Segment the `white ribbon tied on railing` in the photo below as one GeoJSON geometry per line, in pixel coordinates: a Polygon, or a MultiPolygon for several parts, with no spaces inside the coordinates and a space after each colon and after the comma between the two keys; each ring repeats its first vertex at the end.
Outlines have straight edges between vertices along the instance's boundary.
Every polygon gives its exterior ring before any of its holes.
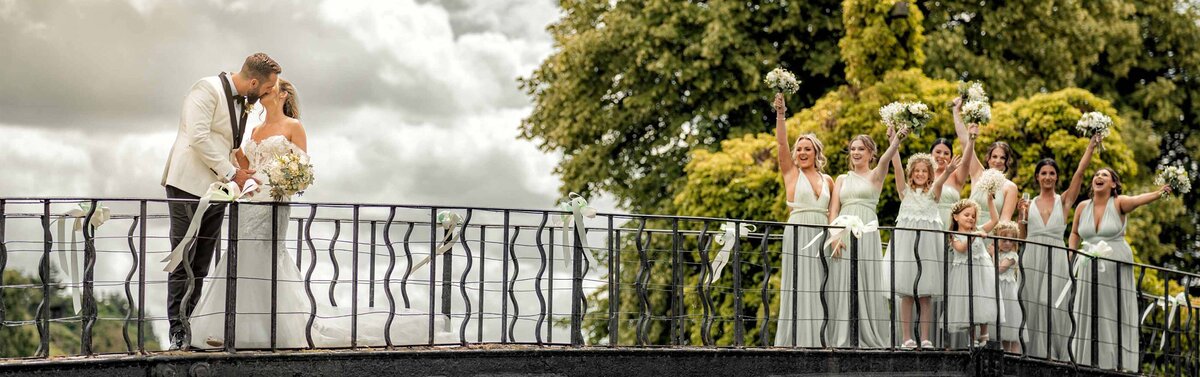
{"type": "MultiPolygon", "coordinates": [[[[462,217],[457,213],[449,211],[442,211],[437,214],[436,219],[440,227],[444,230],[443,239],[439,246],[435,249],[434,256],[441,256],[452,248],[454,243],[458,239],[460,232],[459,224],[462,222],[462,217]]],[[[417,269],[430,262],[432,256],[427,256],[411,266],[409,272],[415,272],[417,269]]]]}
{"type": "Polygon", "coordinates": [[[709,284],[719,280],[722,270],[727,265],[732,250],[736,242],[740,235],[744,236],[756,230],[755,226],[751,224],[737,224],[733,222],[724,222],[720,228],[721,236],[713,240],[719,245],[723,245],[712,262],[711,267],[713,272],[708,281],[709,284]]]}
{"type": "MultiPolygon", "coordinates": [[[[831,228],[838,228],[828,238],[822,248],[829,248],[834,241],[841,240],[844,244],[850,242],[850,235],[860,239],[864,234],[878,231],[878,221],[872,221],[868,223],[864,223],[860,217],[851,215],[841,215],[829,224],[831,228]]],[[[818,235],[808,242],[802,249],[807,249],[811,247],[821,239],[822,235],[818,235]]]]}
{"type": "Polygon", "coordinates": [[[570,242],[569,232],[571,228],[574,228],[579,239],[580,246],[584,249],[583,256],[590,262],[594,262],[589,258],[590,249],[587,240],[584,218],[593,218],[597,215],[597,210],[589,205],[588,201],[577,193],[571,192],[568,197],[568,200],[559,205],[559,210],[566,212],[571,212],[571,215],[562,215],[556,222],[562,225],[562,235],[564,246],[561,251],[561,258],[565,266],[569,266],[570,256],[570,250],[569,246],[570,242]]]}
{"type": "MultiPolygon", "coordinates": [[[[1072,269],[1072,276],[1078,277],[1088,263],[1092,263],[1097,258],[1104,258],[1109,256],[1113,250],[1105,241],[1100,241],[1095,244],[1084,242],[1080,252],[1084,255],[1078,256],[1072,269]]],[[[1056,308],[1060,306],[1067,296],[1073,286],[1073,282],[1069,279],[1054,304],[1056,308]]],[[[1098,272],[1106,272],[1105,265],[1101,262],[1098,266],[1098,272]]]]}
{"type": "Polygon", "coordinates": [[[194,239],[204,216],[210,206],[210,202],[214,200],[221,201],[236,201],[257,190],[258,184],[253,180],[246,180],[246,186],[243,190],[234,182],[215,182],[210,185],[205,195],[200,198],[196,211],[183,238],[179,244],[164,258],[159,262],[168,262],[163,271],[172,272],[184,260],[184,252],[190,245],[194,239]]]}
{"type": "MultiPolygon", "coordinates": [[[[91,203],[79,203],[78,208],[74,208],[62,214],[57,221],[58,225],[59,263],[67,278],[74,310],[77,315],[81,310],[81,286],[82,282],[78,244],[77,233],[83,230],[84,222],[89,212],[91,212],[91,203]],[[66,236],[65,223],[68,218],[74,218],[73,230],[70,235],[70,250],[69,253],[63,245],[66,236]]],[[[94,230],[111,218],[111,213],[108,207],[98,206],[87,224],[94,230]]]]}
{"type": "Polygon", "coordinates": [[[1167,296],[1156,298],[1153,302],[1149,304],[1143,312],[1140,320],[1143,325],[1155,307],[1163,307],[1167,312],[1167,318],[1163,330],[1163,334],[1160,340],[1159,350],[1163,349],[1165,345],[1165,341],[1169,330],[1173,327],[1176,313],[1181,305],[1186,305],[1187,301],[1186,294],[1182,292],[1174,296],[1167,296]]]}

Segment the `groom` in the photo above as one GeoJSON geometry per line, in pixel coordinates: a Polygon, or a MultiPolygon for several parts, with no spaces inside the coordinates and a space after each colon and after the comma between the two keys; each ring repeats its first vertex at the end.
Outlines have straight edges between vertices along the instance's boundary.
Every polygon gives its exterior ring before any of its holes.
{"type": "MultiPolygon", "coordinates": [[[[240,72],[232,74],[223,72],[216,76],[206,77],[193,84],[183,102],[182,113],[177,135],[165,168],[161,182],[168,198],[195,200],[206,193],[211,183],[232,181],[243,187],[254,171],[238,168],[231,156],[233,150],[239,148],[243,137],[248,108],[274,87],[282,70],[276,62],[264,53],[256,53],[246,58],[240,72]]],[[[183,340],[182,317],[191,315],[202,291],[202,279],[206,277],[220,231],[225,205],[214,205],[205,213],[193,246],[187,252],[194,278],[194,284],[184,313],[180,313],[183,298],[187,290],[187,274],[183,263],[170,272],[168,284],[168,311],[170,330],[171,349],[181,348],[183,340]]],[[[181,243],[197,208],[197,202],[169,202],[171,249],[181,243]]]]}

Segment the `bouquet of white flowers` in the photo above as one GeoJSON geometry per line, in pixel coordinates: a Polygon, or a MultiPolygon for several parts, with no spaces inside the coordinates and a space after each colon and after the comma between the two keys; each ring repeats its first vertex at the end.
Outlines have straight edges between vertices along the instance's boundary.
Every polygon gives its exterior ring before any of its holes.
{"type": "Polygon", "coordinates": [[[267,167],[266,171],[271,187],[271,196],[278,200],[295,195],[303,194],[304,190],[314,181],[313,167],[306,154],[292,152],[276,156],[274,162],[267,167]]]}
{"type": "Polygon", "coordinates": [[[796,92],[799,88],[799,82],[792,73],[782,67],[778,67],[768,73],[765,77],[764,81],[767,85],[770,88],[777,92],[791,94],[796,92]]]}
{"type": "Polygon", "coordinates": [[[1102,113],[1093,111],[1084,114],[1077,123],[1076,128],[1083,136],[1089,138],[1097,134],[1101,135],[1101,138],[1107,137],[1110,133],[1110,129],[1112,125],[1112,119],[1102,113]]]}
{"type": "Polygon", "coordinates": [[[890,127],[894,127],[899,131],[907,130],[912,131],[920,131],[933,116],[927,105],[920,102],[894,102],[880,108],[880,114],[885,125],[890,127]]]}
{"type": "Polygon", "coordinates": [[[1180,167],[1176,166],[1169,166],[1159,171],[1154,181],[1155,185],[1161,186],[1164,185],[1169,185],[1172,192],[1182,195],[1190,192],[1190,179],[1187,171],[1180,167]]]}
{"type": "Polygon", "coordinates": [[[1006,179],[1003,173],[995,169],[990,168],[983,171],[979,179],[975,182],[973,190],[977,189],[987,193],[988,195],[993,196],[1001,189],[1006,179]]]}
{"type": "Polygon", "coordinates": [[[960,81],[958,87],[959,95],[964,103],[974,101],[988,102],[989,99],[982,87],[982,83],[976,82],[968,83],[960,81]]]}
{"type": "Polygon", "coordinates": [[[962,114],[964,122],[969,123],[973,123],[979,125],[983,125],[989,123],[991,118],[991,108],[989,103],[985,101],[970,101],[962,106],[962,114]]]}

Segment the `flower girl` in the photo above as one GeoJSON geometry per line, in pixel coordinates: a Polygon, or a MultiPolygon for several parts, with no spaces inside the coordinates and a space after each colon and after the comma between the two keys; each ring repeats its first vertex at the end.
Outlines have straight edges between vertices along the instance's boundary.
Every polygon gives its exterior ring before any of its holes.
{"type": "Polygon", "coordinates": [[[911,348],[918,346],[913,338],[912,312],[915,299],[919,305],[920,345],[924,348],[931,348],[930,325],[932,314],[932,297],[940,294],[943,288],[941,255],[943,248],[941,232],[944,228],[939,211],[938,203],[945,181],[959,166],[960,158],[955,158],[937,179],[932,179],[937,167],[931,155],[920,153],[909,157],[907,171],[901,166],[899,156],[892,158],[897,188],[901,198],[901,204],[897,219],[898,229],[895,233],[893,248],[888,251],[895,264],[893,292],[901,297],[899,312],[904,340],[902,347],[911,348]],[[930,230],[925,232],[907,229],[930,230]]]}
{"type": "MultiPolygon", "coordinates": [[[[1021,353],[1020,338],[1026,338],[1028,334],[1020,328],[1023,318],[1023,314],[1018,299],[1019,285],[1021,277],[1018,270],[1018,242],[1006,239],[1000,239],[989,243],[989,247],[996,247],[1000,250],[995,251],[999,276],[999,286],[1001,302],[1001,310],[1004,319],[1000,331],[1000,337],[1005,351],[1015,353],[1021,353]]],[[[1014,239],[1021,238],[1019,227],[1017,223],[1009,221],[1000,221],[992,231],[992,236],[1014,239]]]]}
{"type": "MultiPolygon", "coordinates": [[[[998,311],[996,300],[995,267],[990,254],[983,240],[987,233],[977,227],[976,221],[978,217],[979,207],[972,199],[963,199],[952,207],[952,222],[950,231],[964,233],[975,233],[976,237],[963,234],[954,234],[949,238],[953,257],[948,276],[947,310],[948,324],[951,331],[971,330],[969,337],[978,345],[985,344],[989,338],[987,323],[996,323],[998,311]],[[980,330],[977,336],[974,330],[976,326],[980,330]]],[[[992,228],[998,220],[993,196],[987,196],[988,210],[993,215],[983,229],[992,228]]]]}

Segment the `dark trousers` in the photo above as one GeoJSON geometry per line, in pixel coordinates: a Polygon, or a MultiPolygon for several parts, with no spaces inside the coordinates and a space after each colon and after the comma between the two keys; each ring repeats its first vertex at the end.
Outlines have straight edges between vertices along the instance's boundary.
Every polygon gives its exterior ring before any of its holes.
{"type": "MultiPolygon", "coordinates": [[[[198,302],[203,286],[203,280],[208,274],[215,248],[219,238],[226,204],[213,204],[205,213],[192,246],[186,250],[184,260],[174,271],[170,272],[167,292],[170,335],[172,339],[182,339],[183,327],[181,319],[183,315],[190,316],[198,302]],[[190,266],[193,276],[193,284],[186,306],[186,313],[180,315],[185,295],[189,293],[186,266],[190,266]]],[[[170,237],[172,250],[182,242],[191,221],[197,210],[198,203],[173,202],[168,204],[170,217],[170,237]]],[[[198,197],[171,186],[165,186],[168,199],[199,199],[198,197]]]]}

